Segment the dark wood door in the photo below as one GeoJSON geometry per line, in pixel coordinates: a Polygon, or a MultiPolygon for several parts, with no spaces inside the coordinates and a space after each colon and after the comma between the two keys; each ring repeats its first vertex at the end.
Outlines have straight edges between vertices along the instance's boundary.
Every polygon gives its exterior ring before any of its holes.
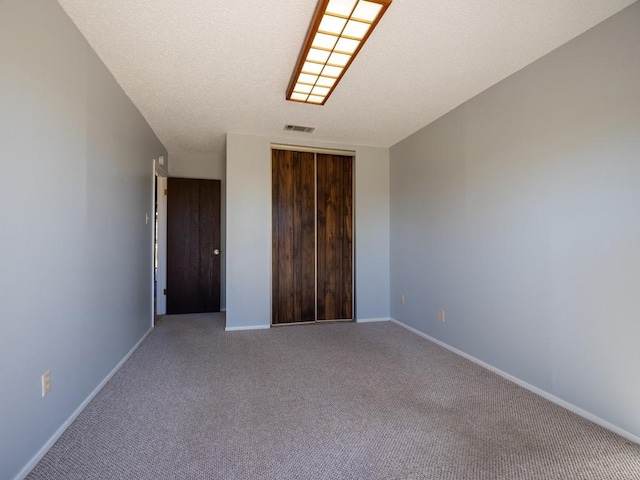
{"type": "Polygon", "coordinates": [[[353,319],[353,193],[352,189],[353,173],[353,158],[349,156],[320,154],[279,150],[273,149],[272,157],[272,324],[276,324],[353,319]]]}
{"type": "Polygon", "coordinates": [[[272,323],[277,324],[315,321],[315,187],[314,153],[272,150],[272,323]]]}
{"type": "Polygon", "coordinates": [[[167,195],[167,314],[212,312],[220,311],[220,180],[168,178],[167,195]]]}
{"type": "Polygon", "coordinates": [[[317,154],[317,310],[317,321],[353,319],[353,226],[352,157],[339,155],[317,154]]]}

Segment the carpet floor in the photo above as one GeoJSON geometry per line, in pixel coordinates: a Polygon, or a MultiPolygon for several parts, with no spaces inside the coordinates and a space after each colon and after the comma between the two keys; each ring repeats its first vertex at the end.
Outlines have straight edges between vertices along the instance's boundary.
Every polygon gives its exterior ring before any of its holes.
{"type": "Polygon", "coordinates": [[[640,480],[640,447],[390,322],[362,324],[335,324],[287,327],[255,331],[224,332],[224,317],[221,313],[164,317],[146,340],[73,423],[31,473],[28,479],[305,479],[538,480],[640,480]]]}

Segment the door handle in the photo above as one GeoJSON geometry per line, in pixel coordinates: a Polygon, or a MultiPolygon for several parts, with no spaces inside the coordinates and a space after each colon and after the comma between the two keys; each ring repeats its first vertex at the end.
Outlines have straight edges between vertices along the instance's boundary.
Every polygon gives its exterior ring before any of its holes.
{"type": "Polygon", "coordinates": [[[220,250],[218,249],[214,249],[213,252],[214,255],[218,256],[220,254],[220,250]]]}

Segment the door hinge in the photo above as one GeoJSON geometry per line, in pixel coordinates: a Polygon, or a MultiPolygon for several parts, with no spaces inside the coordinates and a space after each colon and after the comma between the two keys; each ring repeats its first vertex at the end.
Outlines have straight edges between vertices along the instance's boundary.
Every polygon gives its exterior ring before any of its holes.
{"type": "Polygon", "coordinates": [[[167,289],[165,289],[167,288],[163,289],[163,295],[165,295],[166,297],[167,293],[167,289]]]}
{"type": "Polygon", "coordinates": [[[164,189],[164,195],[167,196],[167,189],[164,189]]]}

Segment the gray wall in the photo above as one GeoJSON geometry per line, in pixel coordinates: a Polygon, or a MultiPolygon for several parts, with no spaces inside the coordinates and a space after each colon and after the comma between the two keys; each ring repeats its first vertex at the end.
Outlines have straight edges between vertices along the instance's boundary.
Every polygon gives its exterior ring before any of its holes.
{"type": "Polygon", "coordinates": [[[145,222],[145,214],[152,215],[153,158],[167,153],[150,128],[58,4],[48,0],[4,0],[0,5],[0,164],[3,170],[0,179],[0,293],[2,308],[0,327],[0,478],[11,479],[21,470],[151,327],[152,225],[145,222]],[[51,369],[52,392],[41,399],[40,374],[51,369]]]}
{"type": "Polygon", "coordinates": [[[389,318],[389,150],[381,148],[329,144],[305,139],[302,143],[291,138],[278,138],[228,133],[227,140],[227,327],[269,326],[270,322],[271,266],[271,143],[302,144],[308,146],[352,150],[356,152],[355,169],[356,313],[357,319],[389,318]]]}
{"type": "Polygon", "coordinates": [[[169,175],[173,177],[207,179],[212,179],[221,180],[221,282],[221,309],[226,309],[226,160],[223,155],[217,155],[210,153],[186,152],[172,151],[169,175]]]}
{"type": "Polygon", "coordinates": [[[391,148],[391,252],[392,317],[405,323],[640,437],[640,347],[640,51],[640,3],[635,4],[503,81],[391,148]],[[438,309],[446,310],[446,323],[438,323],[438,309]],[[399,295],[406,294],[406,305],[400,305],[399,295]]]}

